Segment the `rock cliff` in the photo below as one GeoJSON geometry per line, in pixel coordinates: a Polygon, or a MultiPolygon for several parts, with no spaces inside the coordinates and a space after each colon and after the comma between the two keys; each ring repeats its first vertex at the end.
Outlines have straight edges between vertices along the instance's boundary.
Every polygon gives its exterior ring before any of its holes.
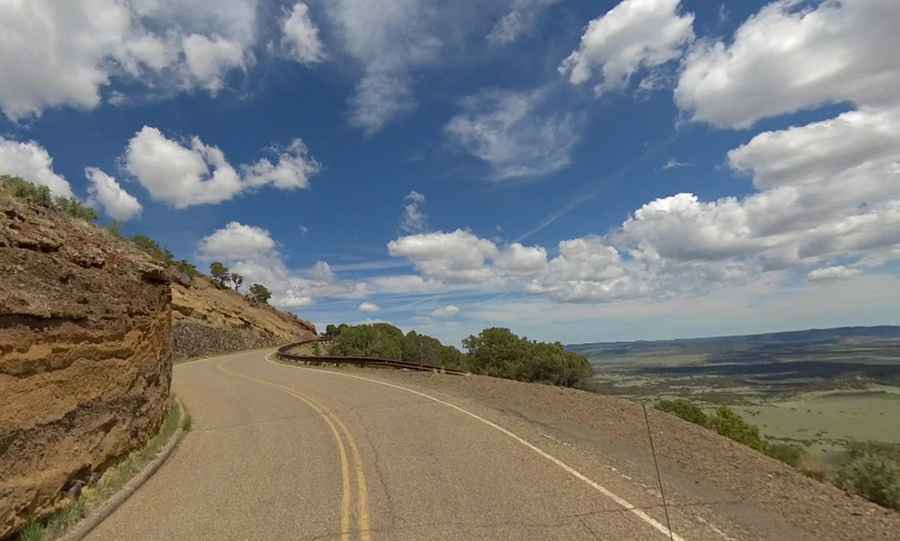
{"type": "Polygon", "coordinates": [[[59,504],[66,489],[77,480],[84,480],[142,445],[159,429],[169,398],[172,371],[171,288],[168,272],[131,244],[85,222],[69,218],[61,212],[12,198],[0,189],[0,539],[23,526],[27,517],[49,513],[59,504]]]}
{"type": "Polygon", "coordinates": [[[29,518],[47,515],[60,506],[66,490],[78,481],[86,481],[143,444],[157,431],[169,403],[173,360],[254,348],[268,347],[315,336],[315,327],[291,314],[251,302],[231,290],[218,288],[202,275],[191,279],[166,266],[160,257],[111,232],[70,216],[47,199],[12,197],[15,187],[0,181],[0,540],[21,528],[29,518]]]}

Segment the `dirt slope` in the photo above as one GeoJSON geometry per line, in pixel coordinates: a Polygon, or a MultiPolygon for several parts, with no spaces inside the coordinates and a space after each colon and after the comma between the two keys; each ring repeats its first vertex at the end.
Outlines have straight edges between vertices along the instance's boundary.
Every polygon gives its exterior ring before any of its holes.
{"type": "Polygon", "coordinates": [[[52,512],[66,489],[75,481],[84,480],[132,450],[143,445],[158,428],[166,408],[172,375],[170,288],[168,273],[129,243],[56,211],[10,198],[0,186],[0,539],[22,526],[28,517],[52,512]]]}
{"type": "Polygon", "coordinates": [[[314,337],[316,332],[314,325],[266,305],[254,305],[238,294],[228,289],[219,289],[205,277],[195,277],[192,284],[185,280],[172,284],[173,314],[173,334],[176,360],[218,353],[281,345],[293,341],[314,337]]]}
{"type": "MultiPolygon", "coordinates": [[[[650,409],[648,413],[668,501],[680,513],[687,513],[711,524],[718,524],[722,539],[736,541],[755,539],[864,540],[896,540],[900,531],[900,514],[806,477],[790,467],[712,432],[665,413],[650,409]]],[[[547,442],[558,444],[572,465],[589,469],[599,463],[658,496],[658,486],[644,418],[639,403],[578,390],[478,376],[461,377],[380,369],[344,368],[351,372],[370,375],[437,393],[463,405],[486,406],[499,424],[512,427],[520,420],[524,425],[539,426],[547,442]]]]}

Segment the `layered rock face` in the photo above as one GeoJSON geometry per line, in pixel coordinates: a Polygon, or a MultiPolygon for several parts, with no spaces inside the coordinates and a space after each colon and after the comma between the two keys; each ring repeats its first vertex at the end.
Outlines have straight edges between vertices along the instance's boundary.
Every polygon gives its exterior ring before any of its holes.
{"type": "Polygon", "coordinates": [[[142,447],[160,426],[169,400],[172,370],[171,288],[167,272],[145,254],[107,232],[36,205],[14,200],[0,192],[0,540],[22,526],[27,518],[55,510],[67,489],[77,480],[85,480],[133,450],[142,447]]]}
{"type": "Polygon", "coordinates": [[[173,307],[173,340],[176,360],[242,350],[278,346],[291,342],[316,337],[316,329],[312,324],[266,305],[253,305],[233,291],[219,288],[203,277],[196,277],[192,284],[174,283],[172,287],[173,307]]]}

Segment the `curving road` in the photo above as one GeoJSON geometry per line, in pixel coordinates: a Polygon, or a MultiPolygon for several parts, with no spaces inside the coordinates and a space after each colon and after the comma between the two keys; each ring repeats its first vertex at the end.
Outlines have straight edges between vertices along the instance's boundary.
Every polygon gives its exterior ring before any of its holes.
{"type": "MultiPolygon", "coordinates": [[[[605,467],[604,463],[545,435],[540,426],[469,402],[464,403],[409,386],[392,383],[384,371],[336,371],[283,365],[268,359],[265,352],[250,352],[202,360],[175,366],[175,388],[193,417],[193,428],[172,457],[150,481],[87,538],[93,541],[146,540],[287,540],[310,539],[370,540],[483,539],[633,539],[662,541],[670,537],[657,493],[605,467]]],[[[733,539],[712,519],[672,509],[672,539],[733,539]]]]}

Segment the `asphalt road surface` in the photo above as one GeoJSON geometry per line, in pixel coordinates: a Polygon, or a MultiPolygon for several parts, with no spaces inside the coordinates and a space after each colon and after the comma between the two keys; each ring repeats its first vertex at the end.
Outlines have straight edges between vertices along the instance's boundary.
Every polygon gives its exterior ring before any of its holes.
{"type": "Polygon", "coordinates": [[[677,509],[670,509],[671,536],[658,492],[629,482],[627,478],[603,466],[603,457],[587,457],[581,462],[573,450],[543,435],[541,428],[522,420],[505,422],[495,412],[390,381],[386,374],[289,366],[275,362],[259,351],[194,361],[175,367],[175,390],[193,417],[193,427],[170,459],[137,493],[87,537],[92,541],[151,540],[280,540],[321,539],[360,540],[500,539],[519,540],[623,539],[656,540],[731,539],[724,524],[677,509]]]}

